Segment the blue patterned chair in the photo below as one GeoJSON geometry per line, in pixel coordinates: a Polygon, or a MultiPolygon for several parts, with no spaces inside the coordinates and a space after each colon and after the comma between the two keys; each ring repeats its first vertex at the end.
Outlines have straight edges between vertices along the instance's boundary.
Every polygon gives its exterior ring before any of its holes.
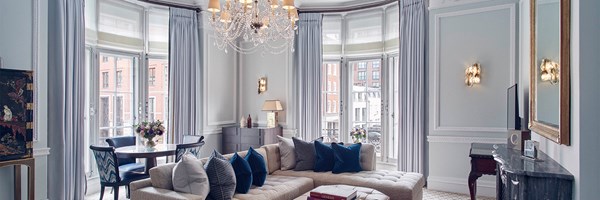
{"type": "Polygon", "coordinates": [[[180,144],[176,145],[176,157],[175,162],[179,162],[184,154],[189,152],[190,153],[194,155],[195,157],[199,157],[198,156],[202,147],[205,143],[204,141],[201,142],[185,144],[180,144]]]}
{"type": "Polygon", "coordinates": [[[114,199],[118,199],[120,186],[126,186],[127,190],[127,198],[129,198],[130,191],[129,190],[129,184],[133,181],[144,179],[150,177],[146,174],[137,172],[127,171],[120,171],[118,166],[119,162],[116,155],[114,147],[103,147],[91,145],[90,148],[93,152],[96,160],[101,187],[100,194],[100,200],[103,200],[104,190],[106,186],[113,187],[114,191],[114,199]]]}
{"type": "Polygon", "coordinates": [[[202,141],[204,138],[204,136],[194,135],[183,135],[183,140],[181,144],[185,144],[196,143],[202,142],[202,141]]]}
{"type": "MultiPolygon", "coordinates": [[[[134,158],[118,158],[119,164],[119,170],[123,172],[125,171],[138,172],[145,172],[145,164],[143,163],[136,163],[136,159],[134,158]]],[[[115,137],[106,139],[107,144],[112,147],[117,148],[123,147],[126,146],[135,146],[136,144],[136,137],[134,136],[123,136],[119,137],[115,137]]]]}

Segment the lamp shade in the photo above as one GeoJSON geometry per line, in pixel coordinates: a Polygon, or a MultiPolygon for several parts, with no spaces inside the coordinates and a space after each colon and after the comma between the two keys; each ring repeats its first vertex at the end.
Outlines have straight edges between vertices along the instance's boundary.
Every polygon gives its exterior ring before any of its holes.
{"type": "Polygon", "coordinates": [[[289,10],[295,8],[294,0],[283,0],[283,8],[287,10],[289,10]]]}
{"type": "Polygon", "coordinates": [[[220,12],[220,0],[210,0],[209,3],[208,8],[207,10],[214,13],[220,12]]]}
{"type": "Polygon", "coordinates": [[[271,0],[271,7],[274,9],[279,7],[279,0],[271,0]]]}
{"type": "Polygon", "coordinates": [[[266,100],[263,105],[262,111],[283,111],[283,108],[279,100],[266,100]]]}

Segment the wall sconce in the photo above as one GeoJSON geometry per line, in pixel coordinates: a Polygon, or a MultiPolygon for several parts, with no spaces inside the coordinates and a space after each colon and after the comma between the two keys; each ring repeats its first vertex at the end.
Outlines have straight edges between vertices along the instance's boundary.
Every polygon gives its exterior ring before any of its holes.
{"type": "Polygon", "coordinates": [[[548,59],[542,59],[542,62],[540,66],[540,72],[541,70],[540,76],[542,81],[549,82],[554,85],[558,83],[560,78],[559,68],[559,64],[555,62],[548,59]]]}
{"type": "Polygon", "coordinates": [[[465,84],[470,87],[471,87],[475,84],[476,84],[480,83],[481,75],[480,63],[476,63],[466,68],[468,69],[465,70],[465,84]]]}
{"type": "Polygon", "coordinates": [[[266,77],[262,77],[258,79],[258,94],[261,94],[267,91],[267,79],[266,77]]]}

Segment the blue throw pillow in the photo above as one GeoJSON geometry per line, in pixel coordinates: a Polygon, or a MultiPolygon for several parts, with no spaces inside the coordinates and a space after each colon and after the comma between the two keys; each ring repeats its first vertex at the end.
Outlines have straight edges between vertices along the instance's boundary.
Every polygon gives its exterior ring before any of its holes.
{"type": "Polygon", "coordinates": [[[250,166],[246,160],[241,157],[236,153],[235,153],[231,159],[230,162],[235,172],[236,182],[236,192],[244,194],[248,192],[252,184],[252,170],[250,166]]]}
{"type": "Polygon", "coordinates": [[[209,199],[219,200],[232,199],[235,193],[236,181],[235,173],[233,168],[229,161],[215,150],[207,161],[204,167],[208,177],[210,186],[209,199]]]}
{"type": "Polygon", "coordinates": [[[360,164],[360,155],[361,143],[351,145],[347,147],[342,145],[333,143],[332,146],[334,154],[335,163],[332,170],[332,173],[354,172],[362,171],[360,164]]]}
{"type": "Polygon", "coordinates": [[[248,163],[251,169],[252,173],[252,184],[258,186],[263,186],[266,180],[266,179],[268,173],[266,167],[265,160],[263,156],[252,148],[250,147],[246,156],[245,155],[245,159],[248,163]]]}
{"type": "Polygon", "coordinates": [[[314,169],[312,169],[316,172],[321,172],[332,171],[335,162],[334,157],[334,151],[331,146],[330,144],[325,144],[319,141],[315,141],[314,144],[316,154],[315,159],[314,169]]]}

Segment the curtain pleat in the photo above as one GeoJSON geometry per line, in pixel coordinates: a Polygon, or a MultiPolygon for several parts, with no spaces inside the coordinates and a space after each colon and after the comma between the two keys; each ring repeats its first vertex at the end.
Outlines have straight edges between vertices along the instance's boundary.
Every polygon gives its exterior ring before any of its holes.
{"type": "Polygon", "coordinates": [[[169,71],[169,108],[170,113],[169,118],[169,130],[172,136],[170,143],[177,143],[181,142],[183,135],[201,135],[200,117],[201,113],[201,98],[200,94],[201,90],[202,77],[198,25],[198,17],[196,12],[192,10],[176,8],[170,8],[169,37],[169,71]]]}
{"type": "Polygon", "coordinates": [[[51,79],[49,83],[49,109],[48,123],[49,127],[48,142],[51,152],[49,156],[48,177],[51,182],[48,189],[48,199],[61,199],[76,200],[84,198],[85,177],[84,168],[84,123],[85,93],[85,37],[84,12],[84,0],[52,0],[49,12],[55,24],[49,36],[50,40],[49,45],[52,50],[49,61],[49,70],[56,79],[51,79]]]}
{"type": "Polygon", "coordinates": [[[322,46],[322,14],[316,13],[301,13],[299,17],[298,28],[298,33],[296,37],[296,41],[295,62],[294,67],[296,83],[295,84],[297,93],[296,98],[298,103],[296,108],[298,132],[297,136],[299,136],[307,140],[311,140],[321,136],[321,77],[322,55],[323,51],[322,46]]]}
{"type": "Polygon", "coordinates": [[[425,78],[424,74],[425,66],[425,0],[399,0],[400,18],[400,26],[399,75],[400,102],[398,106],[400,107],[399,120],[400,129],[399,134],[398,170],[402,171],[424,173],[425,145],[425,133],[424,129],[425,125],[425,78]]]}

